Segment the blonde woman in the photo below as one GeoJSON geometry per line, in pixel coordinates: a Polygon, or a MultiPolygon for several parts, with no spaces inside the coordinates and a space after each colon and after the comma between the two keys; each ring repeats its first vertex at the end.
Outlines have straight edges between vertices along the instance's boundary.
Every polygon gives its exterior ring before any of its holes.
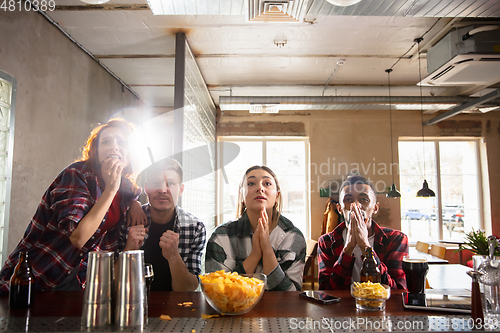
{"type": "Polygon", "coordinates": [[[248,273],[263,273],[267,275],[266,290],[280,291],[289,290],[301,290],[306,248],[305,240],[300,230],[294,227],[293,223],[281,215],[282,201],[278,179],[272,170],[265,166],[253,166],[246,171],[239,188],[238,220],[223,224],[214,231],[207,244],[205,267],[206,272],[211,272],[219,270],[235,271],[241,274],[248,273]]]}

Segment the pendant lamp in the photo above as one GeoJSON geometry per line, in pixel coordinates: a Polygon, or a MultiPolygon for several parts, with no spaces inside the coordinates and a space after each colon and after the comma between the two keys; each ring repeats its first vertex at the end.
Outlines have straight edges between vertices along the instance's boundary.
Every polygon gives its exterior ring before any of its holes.
{"type": "MultiPolygon", "coordinates": [[[[429,187],[427,182],[425,178],[426,174],[425,159],[425,142],[424,131],[423,108],[423,103],[422,84],[419,84],[420,88],[420,96],[421,116],[422,138],[423,153],[424,171],[424,179],[423,186],[417,193],[416,197],[435,197],[435,193],[429,187]]],[[[418,45],[418,46],[419,80],[420,83],[422,81],[421,77],[421,73],[420,44],[423,40],[423,38],[418,38],[414,40],[418,45]]]]}
{"type": "Polygon", "coordinates": [[[389,99],[390,119],[390,129],[391,139],[390,143],[391,149],[391,168],[392,178],[393,182],[390,190],[386,195],[386,197],[391,198],[397,198],[402,197],[400,193],[396,188],[394,180],[394,173],[392,171],[393,165],[393,147],[392,126],[392,112],[391,95],[390,86],[391,88],[390,81],[390,74],[392,71],[392,69],[388,69],[384,71],[388,74],[389,99]]]}

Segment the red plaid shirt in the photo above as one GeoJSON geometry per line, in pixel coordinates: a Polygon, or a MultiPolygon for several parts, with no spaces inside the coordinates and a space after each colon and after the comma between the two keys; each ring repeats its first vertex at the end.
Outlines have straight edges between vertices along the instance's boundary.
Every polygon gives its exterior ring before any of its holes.
{"type": "Polygon", "coordinates": [[[107,214],[94,234],[80,250],[72,244],[69,237],[77,227],[79,222],[90,210],[101,196],[102,191],[98,183],[98,179],[85,162],[75,162],[63,170],[52,183],[43,196],[36,212],[26,230],[22,239],[13,252],[9,256],[0,273],[0,294],[8,293],[10,278],[17,263],[19,251],[28,251],[34,277],[34,286],[36,290],[48,290],[57,286],[73,271],[77,268],[79,281],[83,285],[85,281],[87,264],[87,255],[89,251],[104,250],[114,251],[117,247],[120,227],[125,220],[125,213],[129,204],[139,193],[132,192],[129,180],[122,179],[119,222],[106,231],[102,230],[108,215],[107,214]]]}
{"type": "MultiPolygon", "coordinates": [[[[340,289],[349,289],[351,282],[352,272],[354,265],[355,257],[346,255],[343,251],[344,245],[344,241],[342,233],[346,226],[344,221],[331,232],[320,237],[318,244],[319,286],[319,290],[340,289]]],[[[406,278],[402,266],[403,257],[408,254],[408,239],[406,235],[399,231],[387,228],[382,228],[372,220],[372,225],[374,232],[374,256],[380,270],[382,283],[387,284],[393,289],[406,289],[406,278]]]]}

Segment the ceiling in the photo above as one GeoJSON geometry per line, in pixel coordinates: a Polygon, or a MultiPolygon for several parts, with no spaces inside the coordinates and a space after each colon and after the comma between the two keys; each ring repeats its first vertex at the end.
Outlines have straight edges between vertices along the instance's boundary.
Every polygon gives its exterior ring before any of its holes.
{"type": "MultiPolygon", "coordinates": [[[[418,82],[428,76],[427,69],[426,52],[450,31],[459,28],[500,24],[500,0],[362,0],[358,4],[347,7],[334,6],[324,0],[169,0],[165,9],[169,15],[153,15],[145,0],[112,0],[102,5],[89,5],[78,0],[58,0],[55,11],[48,11],[45,16],[119,79],[150,107],[173,108],[175,40],[176,32],[184,32],[215,104],[226,110],[247,110],[251,103],[273,103],[273,99],[292,109],[385,109],[388,104],[388,74],[384,71],[390,68],[391,93],[395,110],[420,110],[418,82]],[[249,20],[248,1],[253,5],[265,2],[273,4],[291,1],[288,7],[279,5],[275,16],[252,9],[253,18],[278,20],[274,22],[249,20]],[[419,74],[418,46],[421,51],[421,78],[419,74]],[[423,40],[419,45],[413,40],[423,36],[423,40]]],[[[500,71],[497,79],[485,84],[454,85],[422,87],[426,113],[452,109],[463,103],[471,102],[470,96],[481,96],[499,87],[500,71]]],[[[488,33],[496,37],[496,51],[500,56],[500,29],[488,33]]],[[[481,104],[485,106],[500,105],[497,97],[481,104]]],[[[479,107],[475,105],[466,110],[474,112],[479,107]]],[[[500,60],[493,65],[500,69],[500,60]]]]}

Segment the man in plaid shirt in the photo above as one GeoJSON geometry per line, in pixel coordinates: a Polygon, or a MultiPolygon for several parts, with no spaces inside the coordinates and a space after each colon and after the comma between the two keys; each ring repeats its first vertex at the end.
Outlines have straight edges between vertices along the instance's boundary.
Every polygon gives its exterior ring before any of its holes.
{"type": "Polygon", "coordinates": [[[347,222],[343,222],[331,232],[320,237],[318,247],[319,279],[319,289],[348,289],[352,281],[360,281],[360,272],[366,247],[372,247],[375,259],[381,274],[381,282],[388,285],[394,289],[406,289],[406,277],[402,267],[403,257],[408,254],[408,240],[405,234],[397,230],[381,227],[372,219],[372,215],[377,213],[379,208],[374,187],[367,179],[361,176],[355,175],[347,178],[342,185],[337,208],[347,222]]]}
{"type": "Polygon", "coordinates": [[[172,159],[146,170],[145,189],[149,203],[142,206],[147,218],[146,226],[140,225],[130,227],[124,226],[121,230],[120,240],[118,246],[119,250],[135,250],[140,249],[144,250],[145,262],[153,265],[154,279],[151,285],[151,290],[160,291],[194,291],[198,285],[198,276],[201,272],[201,258],[206,239],[206,232],[204,224],[191,214],[176,205],[184,189],[182,182],[183,172],[182,168],[178,162],[172,159]]]}

